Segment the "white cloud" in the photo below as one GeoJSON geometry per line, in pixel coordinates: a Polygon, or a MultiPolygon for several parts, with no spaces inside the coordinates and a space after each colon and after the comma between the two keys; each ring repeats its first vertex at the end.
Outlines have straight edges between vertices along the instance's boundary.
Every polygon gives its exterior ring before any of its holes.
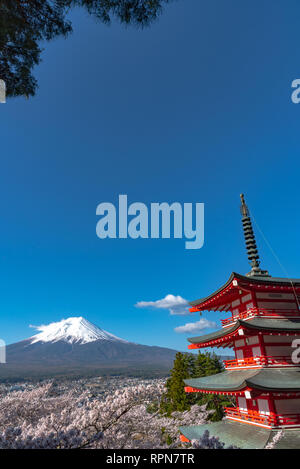
{"type": "Polygon", "coordinates": [[[202,317],[199,321],[191,323],[186,323],[185,325],[176,327],[174,330],[178,333],[192,333],[202,331],[203,329],[216,327],[216,323],[212,321],[210,321],[202,317]]]}
{"type": "Polygon", "coordinates": [[[192,314],[189,310],[190,307],[188,301],[180,296],[176,296],[169,294],[162,299],[154,301],[142,301],[138,302],[135,306],[141,308],[146,308],[165,309],[169,311],[171,315],[188,315],[192,314]]]}

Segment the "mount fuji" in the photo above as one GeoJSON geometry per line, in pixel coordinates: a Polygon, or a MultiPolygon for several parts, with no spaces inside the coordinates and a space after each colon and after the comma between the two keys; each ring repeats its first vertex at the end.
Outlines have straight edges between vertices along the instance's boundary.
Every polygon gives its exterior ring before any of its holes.
{"type": "Polygon", "coordinates": [[[71,317],[67,319],[57,322],[51,323],[48,325],[36,326],[35,328],[41,332],[30,338],[31,344],[39,342],[45,343],[48,342],[53,342],[63,341],[72,344],[76,343],[79,344],[84,344],[100,340],[116,341],[126,343],[130,343],[127,341],[119,338],[110,333],[99,328],[82,317],[71,317]]]}
{"type": "Polygon", "coordinates": [[[171,349],[161,347],[141,345],[118,337],[98,327],[82,317],[72,317],[48,324],[49,325],[33,326],[39,333],[22,341],[7,346],[7,364],[0,364],[0,379],[17,378],[41,378],[51,376],[86,376],[120,374],[143,376],[149,376],[166,374],[172,366],[176,351],[171,349]]]}

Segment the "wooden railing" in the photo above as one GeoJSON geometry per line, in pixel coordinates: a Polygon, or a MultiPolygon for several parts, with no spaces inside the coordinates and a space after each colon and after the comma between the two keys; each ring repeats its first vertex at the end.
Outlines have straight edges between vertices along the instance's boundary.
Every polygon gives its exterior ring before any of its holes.
{"type": "Polygon", "coordinates": [[[283,356],[255,356],[257,357],[252,357],[241,359],[224,360],[224,364],[226,369],[231,368],[247,367],[252,368],[250,367],[285,366],[300,366],[293,363],[291,357],[283,356]]]}
{"type": "Polygon", "coordinates": [[[285,317],[293,318],[300,317],[300,311],[290,310],[278,311],[280,310],[270,310],[259,308],[252,308],[246,311],[245,311],[226,319],[221,320],[222,326],[225,327],[232,325],[235,321],[248,319],[252,317],[259,316],[265,316],[277,318],[287,318],[285,317]]]}
{"type": "Polygon", "coordinates": [[[239,408],[235,408],[225,407],[226,417],[230,419],[236,419],[255,424],[269,427],[273,427],[290,426],[288,425],[296,426],[300,425],[300,414],[274,414],[276,413],[263,414],[257,411],[247,410],[244,411],[239,408]]]}

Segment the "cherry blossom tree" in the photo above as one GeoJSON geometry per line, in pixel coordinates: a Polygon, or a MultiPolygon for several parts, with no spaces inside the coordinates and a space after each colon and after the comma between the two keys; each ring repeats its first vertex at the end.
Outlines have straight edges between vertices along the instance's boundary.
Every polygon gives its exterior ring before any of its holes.
{"type": "MultiPolygon", "coordinates": [[[[168,416],[162,415],[159,409],[160,400],[165,390],[162,382],[154,382],[150,384],[124,387],[101,399],[92,395],[88,392],[68,391],[57,394],[51,383],[38,386],[32,390],[14,391],[5,396],[0,396],[0,449],[68,449],[75,448],[82,449],[86,448],[109,449],[138,449],[143,448],[156,449],[179,448],[202,449],[228,449],[219,439],[209,435],[207,430],[199,440],[194,440],[190,443],[181,443],[179,436],[179,426],[199,425],[207,423],[211,411],[206,411],[206,406],[193,405],[190,409],[183,412],[177,411],[168,416]]],[[[278,432],[266,448],[272,449],[282,437],[282,432],[278,432]]]]}
{"type": "Polygon", "coordinates": [[[22,449],[20,448],[106,448],[110,449],[133,448],[161,448],[180,447],[178,426],[187,425],[205,423],[209,414],[204,406],[200,407],[195,405],[188,411],[182,412],[174,412],[170,417],[162,416],[158,411],[151,413],[147,410],[150,404],[160,399],[164,388],[162,384],[139,385],[135,387],[129,387],[118,390],[102,400],[90,397],[87,392],[77,396],[70,391],[58,396],[53,394],[51,384],[47,384],[36,388],[31,391],[16,391],[0,399],[0,448],[22,449]]]}

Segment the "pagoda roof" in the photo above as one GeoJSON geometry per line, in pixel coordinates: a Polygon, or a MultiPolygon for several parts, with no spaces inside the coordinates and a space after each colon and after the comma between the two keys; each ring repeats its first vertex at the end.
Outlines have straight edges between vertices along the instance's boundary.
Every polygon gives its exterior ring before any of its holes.
{"type": "MultiPolygon", "coordinates": [[[[223,303],[230,303],[236,296],[238,290],[245,288],[245,290],[258,286],[267,287],[271,286],[276,287],[284,287],[290,289],[297,287],[300,287],[300,279],[292,279],[276,277],[272,277],[267,275],[256,275],[258,276],[250,275],[243,275],[233,272],[226,283],[217,290],[208,296],[188,303],[192,306],[195,307],[199,310],[219,309],[217,307],[223,303]]],[[[222,309],[226,310],[226,304],[222,309]]]]}
{"type": "MultiPolygon", "coordinates": [[[[274,430],[238,422],[235,422],[225,419],[221,421],[197,426],[184,426],[180,427],[180,432],[190,441],[194,439],[198,440],[202,437],[205,431],[209,431],[209,437],[213,436],[219,438],[220,442],[224,442],[226,447],[233,446],[243,449],[263,449],[267,443],[272,441],[278,430],[274,430]]],[[[300,445],[300,429],[285,429],[282,438],[275,443],[275,449],[299,449],[300,445]]]]}
{"type": "Polygon", "coordinates": [[[300,368],[287,368],[273,369],[265,368],[258,370],[229,370],[209,376],[184,380],[186,386],[205,391],[228,392],[240,391],[246,388],[257,389],[269,391],[285,391],[289,392],[294,391],[300,391],[300,368]]]}
{"type": "Polygon", "coordinates": [[[248,330],[261,330],[289,332],[293,332],[300,331],[300,320],[282,319],[266,319],[262,317],[255,317],[246,321],[238,320],[231,327],[222,328],[217,331],[204,335],[196,337],[192,337],[187,339],[191,344],[203,344],[214,340],[223,338],[230,335],[236,331],[240,328],[248,330]]]}
{"type": "Polygon", "coordinates": [[[182,434],[189,440],[199,440],[203,435],[205,431],[209,431],[209,436],[219,438],[220,442],[225,443],[225,447],[232,446],[244,449],[263,449],[271,438],[270,437],[272,433],[276,433],[270,429],[249,425],[224,419],[224,420],[217,422],[202,425],[184,426],[179,428],[181,434],[182,434]]]}

